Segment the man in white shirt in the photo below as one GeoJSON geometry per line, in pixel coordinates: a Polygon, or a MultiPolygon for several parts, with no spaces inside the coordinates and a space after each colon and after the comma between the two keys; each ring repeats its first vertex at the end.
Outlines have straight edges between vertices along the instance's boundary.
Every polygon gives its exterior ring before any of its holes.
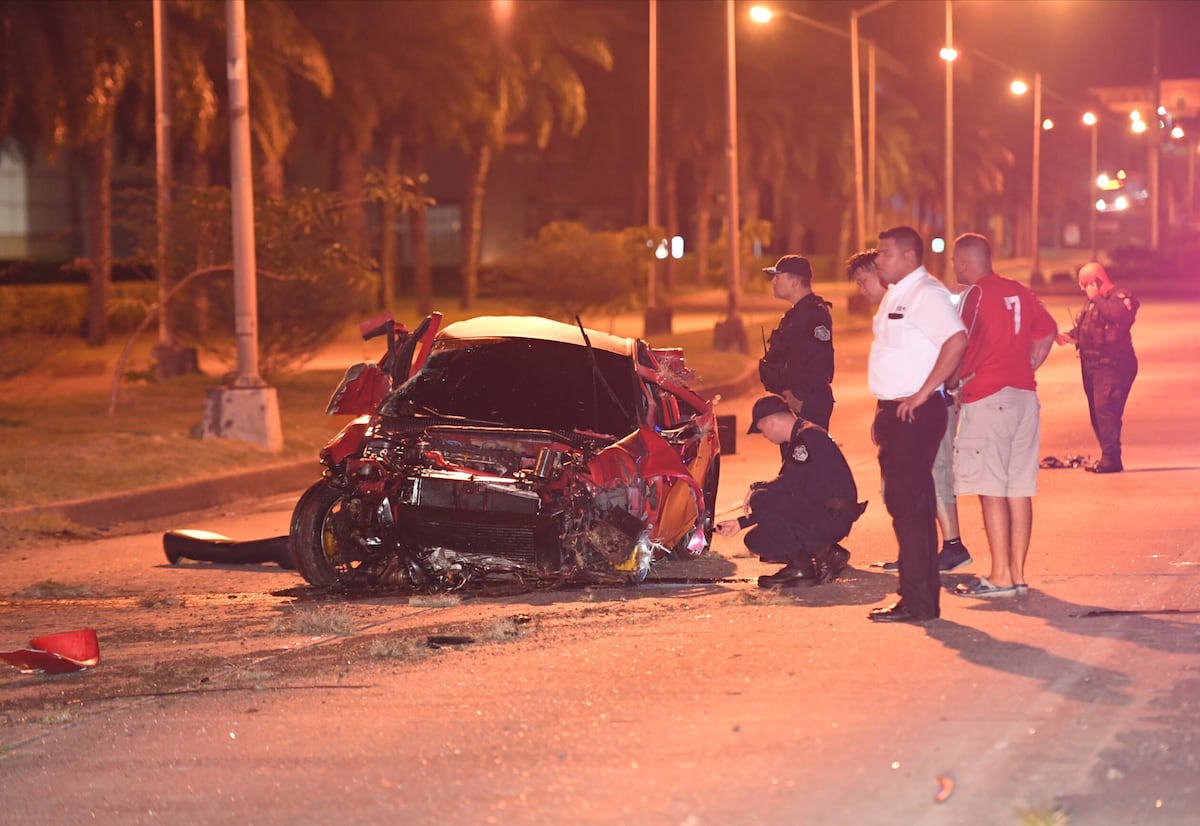
{"type": "Polygon", "coordinates": [[[934,460],[948,423],[942,383],[957,369],[967,345],[966,331],[946,287],[923,268],[923,239],[912,227],[898,226],[881,232],[875,266],[881,281],[890,286],[873,320],[874,339],[868,361],[868,385],[878,404],[871,435],[878,446],[884,501],[892,520],[899,547],[899,601],[890,606],[873,609],[868,618],[878,622],[921,622],[939,617],[940,586],[937,553],[936,500],[932,471],[934,460]]]}

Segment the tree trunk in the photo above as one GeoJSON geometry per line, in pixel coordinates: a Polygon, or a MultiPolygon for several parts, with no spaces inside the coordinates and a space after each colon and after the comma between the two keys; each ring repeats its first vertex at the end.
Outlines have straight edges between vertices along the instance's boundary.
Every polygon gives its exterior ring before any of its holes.
{"type": "Polygon", "coordinates": [[[493,157],[492,146],[484,139],[477,146],[468,187],[463,224],[463,247],[462,280],[460,306],[463,310],[472,308],[476,302],[478,289],[478,270],[481,247],[483,205],[487,179],[493,157]]]}
{"type": "Polygon", "coordinates": [[[282,199],[284,195],[284,182],[285,178],[283,162],[281,157],[265,157],[262,166],[262,186],[264,195],[273,199],[282,199]]]}
{"type": "Polygon", "coordinates": [[[423,318],[432,312],[432,268],[429,241],[427,209],[423,201],[425,190],[423,171],[424,161],[423,144],[418,141],[412,141],[406,147],[406,172],[414,182],[415,193],[418,197],[417,203],[411,208],[408,214],[414,279],[414,290],[418,317],[423,318]]]}
{"type": "MultiPolygon", "coordinates": [[[[398,249],[397,236],[399,213],[397,205],[385,200],[381,207],[380,269],[382,309],[391,310],[395,307],[397,292],[398,249]]],[[[401,154],[403,143],[401,133],[397,129],[388,136],[384,163],[385,173],[389,179],[396,179],[401,173],[401,154]]]]}
{"type": "Polygon", "coordinates": [[[696,260],[697,264],[696,283],[703,286],[707,285],[711,239],[711,220],[715,188],[712,171],[706,165],[701,165],[697,201],[696,234],[696,260]]]}
{"type": "MultiPolygon", "coordinates": [[[[200,284],[188,289],[194,293],[195,330],[199,341],[205,341],[211,332],[211,303],[208,292],[200,284]]],[[[212,173],[210,156],[198,149],[193,149],[190,176],[192,186],[198,189],[205,189],[211,186],[212,173]]],[[[195,250],[194,269],[203,269],[213,264],[213,250],[198,237],[195,250]]]]}
{"type": "Polygon", "coordinates": [[[87,204],[89,274],[88,305],[86,340],[91,347],[106,344],[108,331],[107,302],[111,280],[112,252],[111,177],[112,169],[113,141],[111,127],[103,136],[84,145],[87,204]]]}
{"type": "Polygon", "coordinates": [[[356,255],[363,256],[368,253],[366,207],[364,200],[364,153],[356,145],[353,137],[343,134],[338,138],[338,156],[337,160],[338,188],[346,202],[344,213],[345,235],[348,249],[356,255]]]}

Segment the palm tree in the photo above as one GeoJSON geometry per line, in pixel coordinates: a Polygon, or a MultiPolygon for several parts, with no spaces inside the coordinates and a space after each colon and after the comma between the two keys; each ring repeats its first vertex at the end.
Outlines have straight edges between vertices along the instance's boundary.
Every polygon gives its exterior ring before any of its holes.
{"type": "Polygon", "coordinates": [[[86,184],[86,246],[89,265],[89,281],[86,338],[90,345],[99,346],[107,340],[107,303],[112,265],[112,226],[111,183],[118,108],[133,78],[150,75],[151,52],[149,6],[129,0],[104,0],[83,4],[49,0],[38,5],[16,1],[3,3],[3,52],[6,57],[0,127],[18,137],[28,157],[40,150],[52,158],[65,148],[81,157],[86,184]]]}
{"type": "MultiPolygon", "coordinates": [[[[487,94],[463,135],[472,162],[465,201],[463,277],[461,307],[472,308],[477,298],[484,195],[492,163],[505,146],[509,130],[522,127],[532,133],[534,145],[543,150],[555,129],[570,137],[579,133],[587,118],[586,89],[572,61],[580,58],[611,69],[613,54],[592,13],[585,7],[555,0],[540,3],[514,4],[509,21],[496,17],[495,28],[484,25],[483,14],[476,14],[477,38],[488,45],[482,49],[482,59],[491,70],[487,94]]],[[[477,3],[472,6],[478,12],[498,7],[477,3]]]]}
{"type": "MultiPolygon", "coordinates": [[[[479,111],[486,74],[476,58],[477,45],[470,26],[476,10],[466,4],[416,0],[405,4],[401,15],[396,5],[373,2],[306,2],[297,9],[312,30],[319,31],[337,80],[335,94],[319,109],[326,114],[315,120],[326,127],[317,142],[332,149],[337,159],[337,184],[348,202],[360,204],[367,153],[379,146],[382,150],[385,177],[414,190],[418,196],[408,208],[418,310],[423,315],[431,310],[432,278],[426,223],[424,148],[428,143],[449,145],[464,128],[471,113],[479,111]]],[[[396,227],[400,211],[395,200],[383,199],[380,214],[382,299],[385,307],[393,306],[396,289],[396,227]]],[[[367,249],[365,211],[361,205],[349,215],[350,233],[361,250],[367,249]]]]}

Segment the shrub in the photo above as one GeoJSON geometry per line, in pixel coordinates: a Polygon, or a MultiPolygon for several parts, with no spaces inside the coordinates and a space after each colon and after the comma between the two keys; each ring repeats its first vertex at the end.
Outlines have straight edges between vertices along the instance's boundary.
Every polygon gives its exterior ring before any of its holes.
{"type": "Polygon", "coordinates": [[[522,253],[502,261],[482,276],[483,289],[491,295],[518,300],[536,312],[553,318],[568,319],[598,311],[615,311],[633,306],[636,291],[642,285],[649,252],[647,241],[650,236],[646,228],[631,228],[618,232],[591,232],[581,224],[573,222],[554,222],[543,227],[536,240],[527,243],[522,253]]]}

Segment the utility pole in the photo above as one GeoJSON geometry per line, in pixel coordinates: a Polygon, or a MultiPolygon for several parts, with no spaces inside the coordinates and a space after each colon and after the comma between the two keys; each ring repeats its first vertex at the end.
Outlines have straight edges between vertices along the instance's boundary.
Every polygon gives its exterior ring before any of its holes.
{"type": "Polygon", "coordinates": [[[206,398],[203,436],[207,438],[224,438],[252,442],[275,452],[282,450],[283,443],[277,396],[258,374],[258,337],[249,102],[249,90],[245,27],[245,0],[226,0],[227,32],[227,71],[230,103],[231,191],[234,262],[235,322],[237,369],[232,385],[209,389],[206,398]]]}

